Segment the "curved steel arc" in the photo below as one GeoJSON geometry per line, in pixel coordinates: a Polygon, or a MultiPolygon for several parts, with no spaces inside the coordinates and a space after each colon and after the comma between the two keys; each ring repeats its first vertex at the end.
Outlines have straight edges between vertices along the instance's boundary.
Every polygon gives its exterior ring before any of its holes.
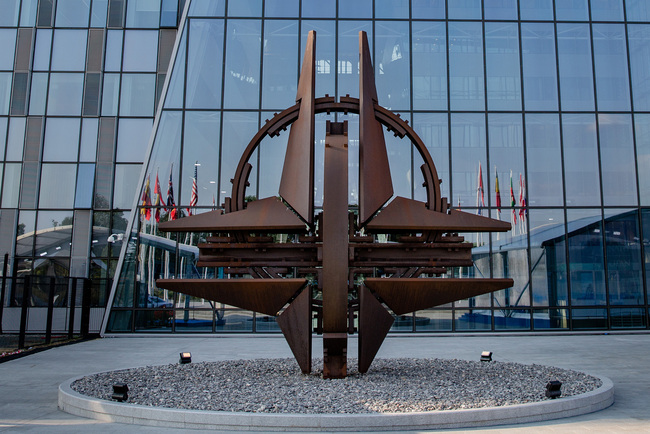
{"type": "MultiPolygon", "coordinates": [[[[263,126],[251,140],[242,154],[233,179],[232,196],[233,200],[227,201],[227,213],[245,209],[245,192],[250,172],[250,165],[249,160],[265,136],[273,137],[278,135],[298,119],[300,108],[300,102],[276,114],[263,126]]],[[[375,119],[400,138],[408,137],[420,154],[424,162],[423,168],[427,198],[427,207],[432,210],[446,212],[442,207],[440,181],[435,165],[429,152],[422,140],[408,123],[397,115],[381,106],[374,104],[375,119]]],[[[341,97],[341,102],[336,102],[334,97],[326,96],[315,99],[315,113],[359,113],[359,99],[350,97],[341,97]]]]}

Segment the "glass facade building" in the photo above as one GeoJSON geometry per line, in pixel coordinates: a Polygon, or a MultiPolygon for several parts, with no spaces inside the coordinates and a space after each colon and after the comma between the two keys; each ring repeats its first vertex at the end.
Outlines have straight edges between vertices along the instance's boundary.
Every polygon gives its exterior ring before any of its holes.
{"type": "MultiPolygon", "coordinates": [[[[367,31],[373,59],[379,104],[406,118],[428,147],[452,207],[512,222],[513,230],[498,234],[462,234],[473,246],[474,267],[448,270],[450,276],[509,277],[516,283],[513,288],[397,318],[395,332],[647,330],[650,259],[650,119],[650,4],[641,0],[87,0],[0,0],[0,49],[1,253],[9,253],[9,275],[73,276],[112,280],[113,285],[96,285],[108,307],[103,326],[105,333],[154,332],[279,332],[273,318],[156,288],[155,278],[222,277],[224,269],[197,267],[198,245],[208,234],[165,234],[156,225],[176,215],[212,211],[231,195],[231,180],[242,151],[267,119],[295,103],[299,71],[308,31],[316,30],[316,96],[358,96],[358,31],[367,31]]],[[[409,144],[385,132],[395,195],[426,201],[418,154],[409,144]]],[[[256,153],[247,194],[258,199],[277,195],[288,134],[265,139],[256,153]]],[[[349,121],[350,207],[357,206],[358,160],[358,122],[355,114],[318,114],[316,120],[316,207],[322,206],[322,154],[326,120],[349,121]]]]}

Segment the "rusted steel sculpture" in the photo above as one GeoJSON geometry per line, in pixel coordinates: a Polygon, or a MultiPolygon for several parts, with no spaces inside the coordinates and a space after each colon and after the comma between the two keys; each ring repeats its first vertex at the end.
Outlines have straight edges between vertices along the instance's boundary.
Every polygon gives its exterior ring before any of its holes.
{"type": "Polygon", "coordinates": [[[225,200],[225,213],[214,211],[160,224],[160,230],[172,232],[209,232],[214,235],[200,245],[198,266],[223,267],[228,274],[249,275],[254,279],[168,279],[156,281],[158,287],[271,315],[277,315],[277,321],[302,371],[311,372],[311,346],[313,329],[323,334],[324,378],[341,378],[347,376],[347,335],[357,331],[359,336],[359,372],[368,370],[394,320],[390,312],[400,315],[491,292],[513,286],[513,279],[480,279],[444,278],[448,267],[472,266],[471,246],[457,232],[509,231],[510,223],[449,209],[447,198],[441,197],[439,180],[435,166],[424,144],[407,122],[378,104],[366,33],[360,31],[360,98],[341,97],[339,102],[329,96],[315,98],[315,34],[309,33],[295,105],[276,115],[262,127],[244,151],[233,178],[232,197],[225,200]],[[315,114],[325,112],[359,113],[359,213],[350,212],[348,204],[348,154],[347,123],[327,122],[324,168],[324,197],[322,213],[314,214],[314,144],[315,114]],[[271,197],[248,203],[244,200],[251,167],[249,159],[264,137],[277,135],[291,125],[279,192],[281,198],[271,197]],[[424,162],[421,168],[427,195],[427,203],[399,197],[392,198],[393,190],[382,126],[415,145],[424,162]],[[292,242],[276,242],[269,234],[294,234],[292,242]],[[398,242],[378,243],[376,234],[391,234],[398,242]]]}

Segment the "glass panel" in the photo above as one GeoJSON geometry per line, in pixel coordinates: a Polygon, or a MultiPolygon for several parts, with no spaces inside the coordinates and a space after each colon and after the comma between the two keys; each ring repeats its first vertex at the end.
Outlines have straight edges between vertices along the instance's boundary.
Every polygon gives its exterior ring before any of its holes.
{"type": "Polygon", "coordinates": [[[646,328],[646,318],[644,309],[640,308],[617,308],[615,309],[610,309],[610,323],[612,329],[625,329],[646,328]]]}
{"type": "Polygon", "coordinates": [[[623,0],[591,0],[591,19],[594,21],[623,21],[624,17],[623,10],[623,0]]]}
{"type": "MultiPolygon", "coordinates": [[[[402,18],[409,19],[409,0],[375,0],[375,18],[402,18]]],[[[351,1],[346,3],[352,3],[351,1]]]]}
{"type": "MultiPolygon", "coordinates": [[[[186,104],[188,108],[219,108],[221,103],[222,70],[224,25],[222,20],[191,20],[190,25],[190,30],[188,69],[186,89],[186,104]]],[[[254,45],[259,47],[259,39],[254,45]]],[[[259,69],[259,57],[257,63],[259,69]]],[[[179,66],[177,62],[175,69],[179,66]]],[[[176,76],[176,70],[173,75],[176,76]]],[[[183,72],[179,70],[179,74],[183,72]]]]}
{"type": "MultiPolygon", "coordinates": [[[[182,196],[185,202],[189,203],[195,164],[198,164],[197,169],[198,206],[214,206],[218,200],[224,200],[218,196],[218,171],[219,152],[220,114],[216,112],[186,112],[185,119],[183,158],[183,187],[182,196]]],[[[232,165],[223,166],[227,176],[232,177],[236,162],[232,165]]],[[[247,142],[243,141],[241,147],[246,146],[247,142]]],[[[225,187],[230,187],[230,182],[225,187]]]]}
{"type": "Polygon", "coordinates": [[[635,127],[637,162],[638,180],[641,205],[650,205],[650,171],[646,169],[650,166],[650,115],[646,114],[634,114],[635,127]]]}
{"type": "Polygon", "coordinates": [[[117,112],[119,97],[120,74],[104,74],[102,98],[102,108],[101,110],[102,116],[116,116],[117,112]]]}
{"type": "MultiPolygon", "coordinates": [[[[452,202],[449,191],[449,141],[448,118],[446,113],[435,113],[431,114],[413,113],[413,127],[423,141],[432,157],[438,176],[442,180],[441,189],[441,193],[442,197],[447,197],[452,202]]],[[[422,201],[426,201],[426,193],[422,183],[417,182],[420,168],[414,165],[414,169],[416,176],[414,199],[422,201]]]]}
{"type": "MultiPolygon", "coordinates": [[[[224,108],[238,108],[253,109],[259,107],[260,55],[260,45],[261,35],[260,22],[255,20],[239,20],[229,23],[228,30],[224,84],[224,108]]],[[[210,80],[215,80],[214,74],[211,74],[210,80]]]]}
{"type": "Polygon", "coordinates": [[[299,13],[299,0],[265,0],[265,17],[298,17],[299,13]]]}
{"type": "Polygon", "coordinates": [[[35,70],[49,70],[52,36],[53,31],[50,29],[38,29],[36,32],[36,40],[34,49],[33,68],[35,70]]]}
{"type": "Polygon", "coordinates": [[[575,330],[600,329],[605,329],[608,327],[607,314],[607,309],[572,309],[571,314],[571,318],[572,328],[575,330]]]}
{"type": "MultiPolygon", "coordinates": [[[[372,26],[370,22],[364,21],[340,21],[338,25],[338,63],[337,67],[338,81],[338,95],[341,96],[348,94],[352,96],[359,96],[359,31],[367,31],[370,53],[374,52],[372,42],[374,39],[372,33],[372,26]]],[[[379,71],[377,63],[373,58],[373,64],[376,75],[379,71]]]]}
{"type": "Polygon", "coordinates": [[[122,74],[122,80],[120,104],[120,116],[153,116],[154,112],[154,103],[156,74],[122,74]]]}
{"type": "Polygon", "coordinates": [[[603,199],[604,205],[637,205],[636,177],[634,169],[635,161],[631,117],[626,114],[599,114],[598,118],[601,155],[601,175],[603,190],[603,199]]]}
{"type": "Polygon", "coordinates": [[[568,313],[568,309],[542,309],[533,311],[533,325],[535,330],[556,329],[568,329],[569,325],[568,313]]]}
{"type": "Polygon", "coordinates": [[[561,96],[562,110],[594,110],[594,94],[591,52],[590,33],[588,24],[557,24],[558,52],[561,96]]]}
{"type": "Polygon", "coordinates": [[[558,21],[562,20],[567,21],[587,21],[589,18],[587,0],[564,0],[556,2],[556,17],[558,21]]]}
{"type": "Polygon", "coordinates": [[[624,26],[615,24],[594,24],[592,28],[594,49],[594,55],[598,109],[619,111],[630,110],[629,78],[627,64],[627,53],[624,26]]]}
{"type": "Polygon", "coordinates": [[[10,118],[9,127],[9,132],[7,137],[6,152],[6,161],[22,161],[24,145],[26,121],[26,118],[22,117],[10,118]]]}
{"type": "Polygon", "coordinates": [[[4,178],[2,188],[2,208],[17,208],[20,190],[20,184],[22,164],[20,163],[7,163],[4,167],[4,178]]]}
{"type": "Polygon", "coordinates": [[[399,22],[375,22],[375,50],[374,63],[378,100],[381,105],[391,110],[409,109],[410,104],[410,74],[409,61],[410,57],[409,48],[409,26],[407,21],[399,22]]]}
{"type": "Polygon", "coordinates": [[[138,331],[145,330],[151,332],[163,332],[167,333],[171,332],[174,311],[170,309],[161,309],[159,310],[135,311],[135,330],[138,331]]]}
{"type": "Polygon", "coordinates": [[[107,21],[107,10],[108,0],[93,0],[92,4],[91,21],[91,27],[106,27],[107,21]]]}
{"type": "Polygon", "coordinates": [[[488,3],[485,5],[484,12],[485,19],[504,20],[518,20],[517,11],[517,0],[497,0],[488,3]]]}
{"type": "Polygon", "coordinates": [[[238,0],[237,2],[228,2],[228,16],[249,17],[261,17],[262,13],[262,0],[238,0]]]}
{"type": "MultiPolygon", "coordinates": [[[[628,25],[629,51],[631,77],[634,106],[634,110],[650,110],[650,81],[646,79],[650,74],[650,52],[647,41],[650,39],[650,25],[628,25]]],[[[632,16],[628,12],[628,17],[632,16]]]]}
{"type": "Polygon", "coordinates": [[[482,19],[481,0],[456,0],[452,2],[448,2],[448,13],[450,19],[482,19]]]}
{"type": "MultiPolygon", "coordinates": [[[[372,18],[373,8],[372,0],[358,0],[356,1],[339,2],[338,8],[339,8],[338,14],[339,18],[372,18]]],[[[376,3],[380,0],[378,0],[374,3],[376,3]]],[[[408,6],[407,11],[408,13],[408,6]]]]}
{"type": "MultiPolygon", "coordinates": [[[[36,228],[35,251],[35,255],[40,256],[70,256],[70,244],[72,239],[73,219],[73,211],[40,211],[38,215],[36,228]]],[[[48,270],[48,275],[54,274],[48,270]]]]}
{"type": "Polygon", "coordinates": [[[567,209],[569,258],[571,291],[571,299],[572,305],[604,305],[606,301],[605,292],[604,262],[601,215],[599,210],[577,210],[567,209]]]}
{"type": "Polygon", "coordinates": [[[175,331],[180,333],[187,332],[191,333],[200,332],[212,332],[214,315],[213,311],[209,310],[180,310],[175,312],[175,331]]]}
{"type": "Polygon", "coordinates": [[[106,40],[104,71],[120,71],[121,69],[122,53],[123,31],[119,30],[108,30],[106,40]]]}
{"type": "Polygon", "coordinates": [[[564,212],[560,209],[531,209],[529,213],[531,260],[531,276],[533,304],[537,306],[568,306],[568,297],[566,265],[566,242],[564,222],[564,212]]]}
{"type": "Polygon", "coordinates": [[[36,212],[34,211],[23,211],[25,210],[19,212],[16,241],[16,256],[33,256],[33,246],[35,234],[36,212]]]}
{"type": "MultiPolygon", "coordinates": [[[[650,297],[650,250],[649,246],[648,239],[650,239],[650,210],[646,209],[642,210],[641,209],[643,238],[644,249],[643,247],[644,263],[646,280],[645,284],[646,286],[647,296],[650,297]]],[[[3,207],[4,205],[4,196],[3,198],[3,207]]]]}
{"type": "Polygon", "coordinates": [[[160,0],[130,0],[127,2],[126,27],[155,28],[159,27],[160,0]]]}
{"type": "Polygon", "coordinates": [[[7,115],[9,112],[9,106],[11,94],[12,84],[12,72],[7,72],[5,73],[0,73],[0,115],[7,115]]]}
{"type": "MultiPolygon", "coordinates": [[[[259,198],[264,198],[278,195],[279,188],[289,134],[284,133],[279,136],[264,138],[259,147],[260,162],[259,177],[265,181],[259,185],[259,198]]],[[[262,118],[270,118],[274,113],[263,113],[262,118]]],[[[314,190],[319,190],[316,186],[314,190]]]]}
{"type": "Polygon", "coordinates": [[[22,0],[22,3],[20,17],[20,27],[34,27],[36,23],[36,17],[38,6],[38,0],[22,0]]]}
{"type": "Polygon", "coordinates": [[[179,20],[179,13],[178,9],[179,5],[179,2],[175,0],[162,0],[161,10],[160,27],[176,27],[179,20]]]}
{"type": "Polygon", "coordinates": [[[74,208],[91,208],[92,206],[93,193],[95,170],[95,164],[79,164],[78,168],[74,208]]]}
{"type": "Polygon", "coordinates": [[[0,70],[13,70],[15,49],[16,41],[16,29],[0,29],[0,70]]]}
{"type": "Polygon", "coordinates": [[[566,199],[567,206],[597,206],[601,205],[598,153],[595,116],[591,114],[563,114],[562,119],[566,199]]]}
{"type": "Polygon", "coordinates": [[[88,20],[90,9],[90,2],[86,0],[57,0],[56,5],[56,14],[55,23],[56,27],[88,27],[88,20]]]}
{"type": "Polygon", "coordinates": [[[98,119],[89,119],[87,118],[82,120],[82,126],[81,143],[79,157],[79,161],[94,162],[96,157],[97,140],[98,130],[98,119]]]}
{"type": "Polygon", "coordinates": [[[84,73],[52,73],[50,76],[50,82],[47,112],[48,115],[64,115],[79,116],[81,112],[84,73]]]}
{"type": "Polygon", "coordinates": [[[158,31],[142,31],[126,30],[124,36],[125,40],[124,42],[123,71],[155,72],[157,65],[158,41],[158,31]]]}
{"type": "Polygon", "coordinates": [[[323,18],[331,18],[335,17],[336,13],[336,0],[302,0],[302,17],[323,18]]]}
{"type": "Polygon", "coordinates": [[[6,117],[0,117],[0,156],[2,156],[3,161],[4,159],[5,152],[6,146],[6,140],[7,134],[8,118],[6,117]]]}
{"type": "Polygon", "coordinates": [[[411,0],[412,7],[412,15],[415,19],[415,17],[425,19],[445,19],[445,0],[411,0]]]}
{"type": "Polygon", "coordinates": [[[263,73],[262,104],[264,108],[281,110],[294,104],[296,95],[298,78],[298,59],[296,55],[298,51],[298,25],[297,21],[277,20],[266,20],[265,25],[265,43],[263,61],[263,73]]]}
{"type": "Polygon", "coordinates": [[[553,0],[520,0],[520,12],[522,20],[553,20],[554,16],[553,9],[553,0]]]}
{"type": "MultiPolygon", "coordinates": [[[[178,204],[179,172],[179,165],[173,163],[180,161],[181,137],[181,112],[173,112],[163,111],[158,128],[154,144],[149,159],[148,167],[159,169],[163,185],[171,186],[171,189],[163,189],[163,191],[168,193],[172,198],[174,204],[178,204]]],[[[184,178],[183,182],[188,182],[184,178]]],[[[163,195],[167,198],[167,193],[163,195]]]]}
{"type": "Polygon", "coordinates": [[[497,23],[485,23],[485,30],[488,110],[521,110],[521,85],[520,74],[519,41],[517,24],[497,23]]]}
{"type": "Polygon", "coordinates": [[[413,110],[447,110],[447,70],[446,39],[446,27],[444,23],[425,23],[414,21],[412,27],[413,55],[411,59],[413,75],[413,110]]]}
{"type": "Polygon", "coordinates": [[[495,311],[494,316],[495,330],[530,330],[530,310],[526,309],[521,309],[517,310],[511,309],[504,309],[506,310],[495,311]]]}
{"type": "Polygon", "coordinates": [[[225,0],[192,0],[190,5],[189,16],[225,16],[225,0]]]}
{"type": "MultiPolygon", "coordinates": [[[[220,182],[221,190],[226,191],[225,195],[230,196],[231,190],[230,180],[234,174],[234,170],[237,166],[243,151],[252,137],[255,135],[258,129],[258,114],[245,112],[223,112],[223,119],[222,143],[228,143],[222,150],[221,163],[221,168],[229,168],[221,171],[221,177],[220,182]]],[[[257,182],[255,174],[256,170],[251,173],[250,185],[247,190],[247,195],[256,195],[256,186],[257,182]]],[[[189,203],[190,197],[190,186],[183,187],[183,204],[189,203]]],[[[193,167],[190,167],[191,173],[183,173],[184,182],[191,182],[193,175],[193,167]]],[[[254,162],[256,158],[254,154],[250,161],[254,162]]],[[[219,203],[223,202],[223,197],[219,197],[219,203]]]]}
{"type": "Polygon", "coordinates": [[[415,323],[416,331],[427,331],[431,332],[440,331],[452,331],[452,310],[424,310],[415,312],[415,323]]]}
{"type": "Polygon", "coordinates": [[[482,27],[480,22],[449,22],[449,73],[451,110],[485,110],[484,89],[483,54],[482,27]]]}
{"type": "Polygon", "coordinates": [[[308,31],[314,29],[317,33],[316,56],[316,89],[315,93],[317,97],[327,95],[335,95],[335,61],[336,47],[335,49],[336,40],[335,21],[303,21],[302,27],[300,52],[301,54],[301,63],[304,50],[306,44],[308,31]]]}
{"type": "Polygon", "coordinates": [[[527,169],[528,178],[527,182],[528,200],[528,206],[546,206],[563,205],[563,196],[562,169],[560,146],[559,120],[556,114],[527,114],[525,119],[526,127],[527,169]]]}
{"type": "Polygon", "coordinates": [[[30,92],[29,115],[45,115],[45,110],[48,81],[48,73],[38,73],[34,72],[32,75],[32,80],[30,92]]]}
{"type": "Polygon", "coordinates": [[[223,314],[222,321],[217,320],[216,329],[217,332],[231,331],[244,332],[252,332],[253,318],[253,313],[249,311],[226,310],[223,314]]]}
{"type": "Polygon", "coordinates": [[[169,82],[165,99],[165,108],[183,108],[183,97],[185,85],[185,73],[186,51],[186,29],[182,35],[176,56],[171,78],[169,82]]]}
{"type": "MultiPolygon", "coordinates": [[[[408,140],[403,140],[396,136],[391,132],[384,129],[384,137],[390,165],[390,171],[395,195],[408,198],[412,197],[413,180],[412,159],[412,147],[408,140]]],[[[402,114],[402,118],[410,122],[408,114],[402,114]]],[[[422,172],[418,169],[418,178],[422,172]]],[[[359,198],[354,198],[357,202],[359,198]]],[[[418,167],[422,164],[421,162],[418,167]]]]}
{"type": "Polygon", "coordinates": [[[627,21],[650,21],[650,4],[648,4],[646,0],[625,0],[627,21]]]}
{"type": "Polygon", "coordinates": [[[492,315],[490,310],[474,309],[472,310],[456,310],[454,313],[455,318],[454,320],[455,330],[459,331],[464,330],[464,331],[471,330],[491,330],[492,315]]]}
{"type": "Polygon", "coordinates": [[[54,38],[53,42],[52,55],[51,70],[56,71],[83,71],[85,67],[86,52],[87,30],[67,30],[57,29],[54,33],[54,38]]]}
{"type": "MultiPolygon", "coordinates": [[[[123,311],[111,310],[110,317],[107,326],[107,331],[112,332],[131,332],[132,322],[133,311],[123,311]]],[[[117,307],[120,303],[116,300],[114,304],[117,307]]],[[[128,299],[128,296],[123,298],[128,299]]]]}
{"type": "MultiPolygon", "coordinates": [[[[479,166],[481,166],[481,171],[488,170],[486,155],[486,133],[485,116],[481,114],[460,114],[452,113],[451,126],[452,178],[453,182],[452,201],[458,200],[462,208],[487,205],[487,202],[479,200],[478,183],[479,166]]],[[[486,175],[483,172],[483,183],[486,175]]]]}
{"type": "MultiPolygon", "coordinates": [[[[499,308],[499,312],[495,312],[495,321],[497,316],[504,318],[516,317],[521,319],[521,315],[514,315],[515,311],[504,309],[508,307],[514,307],[531,306],[530,282],[528,268],[528,258],[527,243],[525,239],[511,243],[510,249],[496,250],[492,253],[493,277],[498,278],[511,278],[515,281],[513,287],[504,289],[493,293],[494,305],[499,308]]],[[[492,234],[492,240],[498,239],[496,234],[492,234]]]]}
{"type": "Polygon", "coordinates": [[[116,162],[143,162],[148,147],[153,121],[150,119],[125,119],[123,118],[119,120],[117,147],[117,153],[116,162]]]}
{"type": "Polygon", "coordinates": [[[115,167],[115,176],[113,208],[120,209],[131,209],[133,205],[140,175],[142,168],[141,164],[117,164],[115,167]]]}
{"type": "Polygon", "coordinates": [[[48,118],[47,121],[45,131],[43,153],[43,161],[77,161],[80,130],[80,118],[48,118]]]}
{"type": "Polygon", "coordinates": [[[16,26],[18,21],[19,8],[20,0],[3,0],[0,4],[2,12],[0,15],[0,26],[8,26],[6,27],[16,26]]]}
{"type": "Polygon", "coordinates": [[[76,174],[76,164],[42,164],[39,206],[41,208],[72,208],[74,201],[75,182],[76,174]]]}
{"type": "Polygon", "coordinates": [[[607,273],[609,296],[609,303],[613,305],[639,305],[644,304],[644,298],[642,280],[640,238],[637,211],[605,210],[605,240],[607,260],[607,273]]]}

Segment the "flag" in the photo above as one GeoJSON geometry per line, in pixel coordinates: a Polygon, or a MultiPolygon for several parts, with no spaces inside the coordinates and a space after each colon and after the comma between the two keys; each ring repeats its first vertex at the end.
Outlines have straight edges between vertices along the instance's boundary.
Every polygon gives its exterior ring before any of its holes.
{"type": "Polygon", "coordinates": [[[150,220],[151,216],[151,210],[150,205],[151,207],[150,186],[150,179],[148,175],[145,185],[143,193],[141,199],[141,214],[146,220],[150,220]]]}
{"type": "Polygon", "coordinates": [[[215,196],[213,192],[212,205],[212,210],[215,210],[216,209],[216,205],[215,196]]]}
{"type": "Polygon", "coordinates": [[[169,180],[167,193],[166,208],[169,212],[169,219],[174,221],[177,217],[177,212],[174,200],[173,193],[173,185],[172,180],[173,164],[170,172],[169,180]]]}
{"type": "Polygon", "coordinates": [[[512,176],[512,171],[510,171],[510,206],[512,207],[513,225],[513,231],[514,229],[514,225],[516,225],[517,220],[516,215],[516,211],[514,208],[516,204],[513,187],[512,176]]]}
{"type": "Polygon", "coordinates": [[[153,205],[157,207],[155,211],[155,218],[156,222],[160,222],[160,214],[161,196],[162,194],[160,184],[159,182],[158,171],[157,171],[154,189],[154,194],[155,196],[153,205]]]}
{"type": "Polygon", "coordinates": [[[188,214],[190,217],[192,214],[191,208],[196,207],[198,200],[197,178],[198,170],[197,172],[198,166],[198,160],[193,167],[195,168],[192,186],[190,202],[190,206],[191,207],[187,208],[188,214]]]}
{"type": "Polygon", "coordinates": [[[519,217],[522,222],[526,221],[525,220],[525,217],[527,213],[526,204],[526,199],[524,191],[525,190],[524,185],[524,181],[522,176],[520,173],[520,182],[519,201],[521,209],[520,209],[519,213],[519,217]]]}
{"type": "Polygon", "coordinates": [[[481,207],[485,207],[484,198],[484,193],[482,175],[482,171],[481,162],[479,161],[478,177],[477,196],[476,204],[477,208],[477,214],[481,216],[481,207]]]}
{"type": "Polygon", "coordinates": [[[458,200],[458,204],[457,209],[460,210],[461,210],[461,200],[459,195],[458,200]]]}
{"type": "Polygon", "coordinates": [[[499,185],[498,172],[495,165],[495,186],[497,214],[497,218],[500,219],[501,207],[501,201],[500,190],[499,185]]]}

